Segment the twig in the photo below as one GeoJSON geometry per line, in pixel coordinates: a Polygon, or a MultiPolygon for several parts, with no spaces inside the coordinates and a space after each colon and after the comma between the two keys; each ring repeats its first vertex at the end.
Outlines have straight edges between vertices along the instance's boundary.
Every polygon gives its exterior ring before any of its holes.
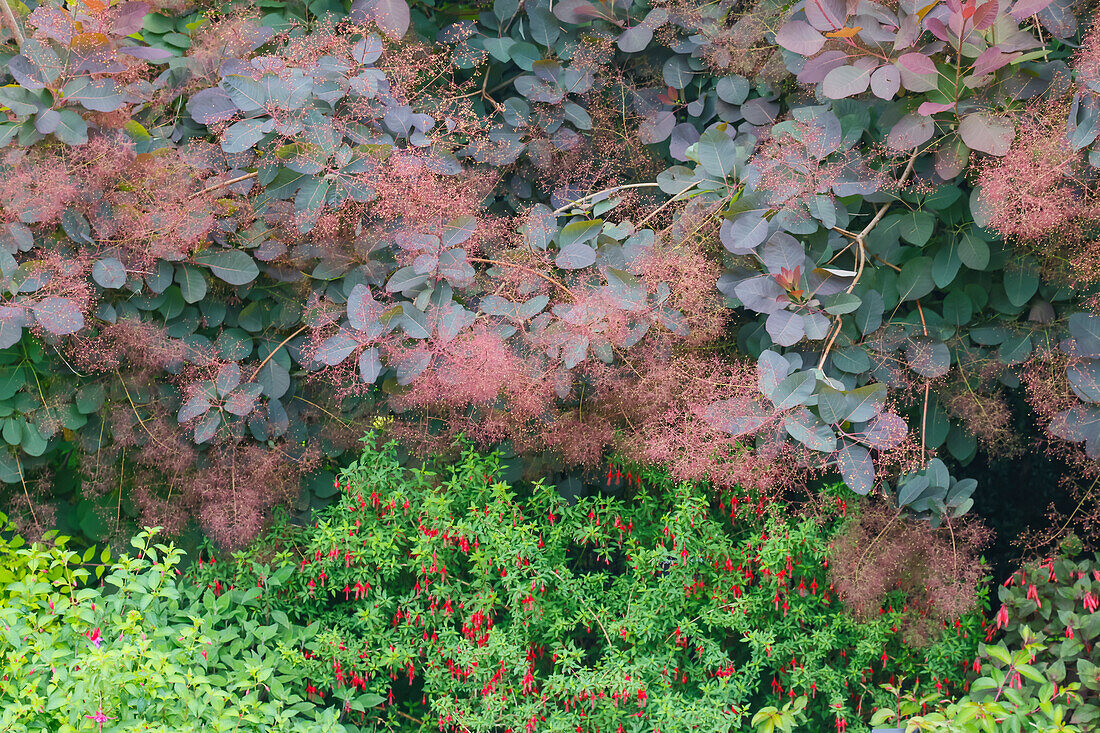
{"type": "Polygon", "coordinates": [[[612,194],[622,190],[638,188],[645,188],[658,187],[660,184],[656,182],[647,182],[643,183],[629,184],[610,187],[571,201],[552,212],[555,215],[559,215],[578,204],[593,198],[602,194],[612,194]]]}
{"type": "Polygon", "coordinates": [[[123,387],[128,400],[135,415],[142,427],[158,446],[167,450],[167,447],[158,440],[152,433],[146,425],[144,420],[140,416],[132,399],[127,386],[118,371],[116,370],[116,375],[119,379],[123,387]]]}
{"type": "MultiPolygon", "coordinates": [[[[258,176],[258,171],[257,171],[214,184],[192,194],[189,198],[193,198],[236,183],[254,178],[258,176]]],[[[1,3],[5,0],[0,0],[1,3]]]]}
{"type": "Polygon", "coordinates": [[[37,526],[38,522],[36,514],[33,508],[33,503],[30,498],[24,476],[24,472],[17,452],[14,457],[15,457],[17,468],[24,493],[30,513],[35,524],[37,526]]]}
{"type": "Polygon", "coordinates": [[[306,324],[287,337],[274,348],[269,354],[256,368],[248,381],[254,381],[259,372],[280,349],[292,339],[309,327],[309,324],[306,324]]]}
{"type": "MultiPolygon", "coordinates": [[[[853,292],[863,273],[867,256],[865,241],[867,237],[883,218],[894,202],[888,201],[879,207],[872,219],[858,234],[840,228],[834,227],[835,231],[854,239],[857,251],[858,266],[855,276],[845,291],[849,294],[853,292]]],[[[837,315],[836,320],[836,330],[823,351],[818,363],[818,369],[822,369],[841,327],[842,316],[837,315]]],[[[913,172],[915,161],[920,151],[916,148],[910,157],[898,182],[899,187],[904,185],[913,172]]],[[[900,272],[899,268],[884,262],[892,267],[900,272]]]]}
{"type": "Polygon", "coordinates": [[[18,45],[21,47],[25,40],[25,38],[11,9],[8,0],[0,0],[0,4],[6,21],[18,45]]]}
{"type": "Polygon", "coordinates": [[[641,220],[635,227],[640,230],[642,226],[662,210],[677,200],[682,195],[701,183],[703,181],[696,181],[680,191],[641,220]]]}
{"type": "Polygon", "coordinates": [[[423,726],[424,722],[421,720],[399,710],[393,710],[392,712],[413,722],[419,725],[423,726]]]}
{"type": "Polygon", "coordinates": [[[498,260],[483,258],[476,258],[470,257],[468,261],[510,267],[524,271],[537,276],[556,286],[572,299],[574,297],[572,292],[564,285],[546,274],[525,266],[498,260]]]}

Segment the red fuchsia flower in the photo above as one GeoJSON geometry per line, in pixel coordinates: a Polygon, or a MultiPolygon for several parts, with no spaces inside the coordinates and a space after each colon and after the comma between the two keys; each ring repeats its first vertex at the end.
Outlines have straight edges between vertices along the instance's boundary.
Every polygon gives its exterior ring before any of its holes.
{"type": "Polygon", "coordinates": [[[1073,630],[1071,626],[1067,626],[1065,634],[1066,639],[1073,639],[1074,635],[1073,630]]]}
{"type": "Polygon", "coordinates": [[[1095,593],[1089,592],[1084,595],[1083,604],[1086,610],[1090,613],[1095,613],[1100,605],[1100,597],[1099,599],[1095,593]]]}
{"type": "Polygon", "coordinates": [[[1038,596],[1036,587],[1034,584],[1030,584],[1026,596],[1027,599],[1034,600],[1039,608],[1043,608],[1042,607],[1041,601],[1038,596]]]}
{"type": "Polygon", "coordinates": [[[1006,628],[1009,620],[1007,607],[1002,605],[1000,609],[995,616],[996,628],[1006,628]]]}
{"type": "Polygon", "coordinates": [[[102,730],[103,723],[113,719],[115,719],[105,715],[101,708],[99,708],[94,715],[86,715],[85,717],[92,720],[97,723],[99,730],[102,730]]]}
{"type": "Polygon", "coordinates": [[[94,646],[98,649],[101,647],[101,630],[97,627],[91,632],[86,632],[85,636],[89,639],[94,646]]]}

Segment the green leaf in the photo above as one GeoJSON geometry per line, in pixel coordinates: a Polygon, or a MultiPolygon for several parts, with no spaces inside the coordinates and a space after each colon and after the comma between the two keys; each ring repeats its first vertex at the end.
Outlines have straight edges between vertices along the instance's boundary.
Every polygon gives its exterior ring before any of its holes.
{"type": "Polygon", "coordinates": [[[88,126],[84,119],[72,110],[61,110],[59,123],[53,134],[62,142],[71,145],[82,145],[88,141],[88,126]]]}
{"type": "Polygon", "coordinates": [[[247,76],[232,74],[223,78],[222,83],[226,93],[240,111],[248,114],[263,111],[270,100],[267,90],[264,85],[247,76]]]}
{"type": "Polygon", "coordinates": [[[222,141],[222,148],[225,152],[234,154],[245,152],[261,141],[265,134],[263,129],[266,123],[264,119],[246,119],[235,123],[226,129],[222,141]]]}
{"type": "Polygon", "coordinates": [[[902,301],[915,300],[927,295],[936,287],[932,275],[933,262],[931,258],[922,256],[912,260],[903,265],[898,280],[898,288],[902,301]]]}
{"type": "Polygon", "coordinates": [[[207,266],[217,277],[232,285],[244,285],[254,280],[259,275],[259,269],[254,259],[244,251],[238,250],[207,250],[194,257],[194,261],[198,264],[207,266]]]}
{"type": "Polygon", "coordinates": [[[733,141],[727,133],[725,122],[703,133],[695,147],[700,164],[706,172],[712,176],[724,179],[736,171],[737,149],[733,141]]]}
{"type": "Polygon", "coordinates": [[[179,285],[183,299],[188,303],[196,303],[202,301],[207,293],[207,284],[203,273],[199,268],[185,264],[180,264],[176,266],[175,280],[179,285]]]}
{"type": "Polygon", "coordinates": [[[990,259],[990,250],[988,244],[972,232],[966,231],[958,242],[958,257],[968,268],[981,271],[988,266],[990,259]]]}
{"type": "Polygon", "coordinates": [[[932,214],[922,211],[914,211],[903,218],[899,225],[899,232],[902,239],[918,247],[923,247],[930,239],[935,227],[935,218],[932,214]]]}
{"type": "Polygon", "coordinates": [[[770,398],[773,402],[777,410],[783,410],[806,403],[813,394],[817,382],[817,378],[813,371],[794,372],[779,382],[770,398]]]}
{"type": "Polygon", "coordinates": [[[862,304],[862,298],[851,293],[841,292],[833,295],[823,296],[820,299],[826,312],[832,315],[841,315],[854,312],[859,309],[862,304]]]}
{"type": "Polygon", "coordinates": [[[1013,306],[1022,307],[1037,293],[1039,281],[1037,274],[1026,265],[1005,270],[1004,288],[1009,301],[1013,306]]]}
{"type": "Polygon", "coordinates": [[[599,234],[603,227],[603,220],[598,219],[591,221],[582,221],[574,222],[565,226],[558,234],[558,240],[559,248],[563,250],[571,245],[586,243],[593,239],[599,234]]]}

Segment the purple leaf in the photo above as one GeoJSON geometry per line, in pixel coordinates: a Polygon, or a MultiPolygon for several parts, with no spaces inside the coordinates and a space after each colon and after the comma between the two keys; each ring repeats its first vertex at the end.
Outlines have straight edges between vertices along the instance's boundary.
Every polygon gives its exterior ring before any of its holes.
{"type": "Polygon", "coordinates": [[[167,50],[145,46],[128,46],[119,49],[120,53],[136,58],[149,61],[158,61],[172,58],[173,54],[167,50]]]}
{"type": "Polygon", "coordinates": [[[752,253],[768,236],[769,222],[756,211],[743,213],[731,220],[724,220],[720,229],[720,239],[724,247],[733,254],[740,255],[746,255],[752,253]]]}
{"type": "Polygon", "coordinates": [[[837,464],[845,484],[859,495],[867,495],[874,484],[875,474],[873,463],[866,448],[846,441],[837,454],[837,464]]]}
{"type": "Polygon", "coordinates": [[[261,394],[263,389],[261,385],[257,383],[249,383],[239,387],[230,394],[225,402],[225,408],[227,412],[240,417],[248,416],[255,408],[257,400],[261,394]]]}
{"type": "Polygon", "coordinates": [[[350,325],[358,331],[363,332],[367,338],[377,338],[385,329],[379,321],[384,309],[374,298],[368,286],[360,283],[354,286],[347,302],[347,314],[350,325]]]}
{"type": "Polygon", "coordinates": [[[939,39],[942,41],[948,42],[952,39],[947,29],[939,18],[931,17],[926,20],[925,25],[926,29],[939,39]]]}
{"type": "Polygon", "coordinates": [[[822,34],[807,23],[800,20],[795,20],[784,24],[776,35],[776,43],[782,47],[799,54],[806,56],[811,56],[817,53],[824,46],[826,39],[822,34]]]}
{"type": "Polygon", "coordinates": [[[589,0],[562,0],[553,4],[553,15],[563,22],[573,24],[580,24],[602,16],[601,12],[589,0]]]}
{"type": "Polygon", "coordinates": [[[231,392],[240,384],[241,378],[241,369],[238,363],[233,362],[226,365],[219,370],[215,380],[215,386],[219,396],[223,397],[231,392]]]}
{"type": "Polygon", "coordinates": [[[796,313],[786,310],[779,310],[769,315],[765,324],[768,333],[776,344],[786,347],[793,346],[805,337],[805,328],[804,317],[796,313]]]}
{"type": "Polygon", "coordinates": [[[973,65],[973,73],[978,76],[990,73],[999,69],[1006,65],[1014,59],[1022,55],[1020,52],[1008,53],[1002,52],[998,47],[994,46],[987,49],[978,56],[973,65]]]}
{"type": "Polygon", "coordinates": [[[411,22],[409,7],[406,0],[356,0],[352,5],[349,17],[373,21],[386,35],[393,39],[401,39],[407,31],[411,22]]]}
{"type": "Polygon", "coordinates": [[[220,413],[216,411],[212,411],[207,413],[195,426],[194,431],[194,439],[196,443],[201,444],[213,438],[221,421],[220,413]]]}
{"type": "Polygon", "coordinates": [[[771,399],[777,387],[787,376],[790,369],[790,363],[782,356],[776,352],[769,349],[762,352],[757,361],[758,386],[762,394],[771,399]]]}
{"type": "Polygon", "coordinates": [[[889,147],[896,150],[911,150],[925,143],[933,136],[935,124],[931,118],[911,112],[898,121],[889,132],[886,140],[889,147]]]}
{"type": "Polygon", "coordinates": [[[358,363],[360,375],[363,382],[370,384],[375,383],[382,372],[384,368],[380,359],[380,354],[379,349],[375,347],[371,347],[363,350],[360,355],[358,363]]]}
{"type": "Polygon", "coordinates": [[[781,310],[786,306],[779,299],[786,292],[773,279],[767,275],[747,278],[733,287],[734,295],[748,309],[756,312],[770,314],[781,310]]]}
{"type": "Polygon", "coordinates": [[[826,453],[831,453],[836,450],[837,442],[836,435],[833,430],[805,408],[801,408],[790,413],[784,420],[784,428],[789,435],[811,450],[826,453]]]}
{"type": "Polygon", "coordinates": [[[23,327],[27,325],[26,309],[18,307],[0,306],[0,348],[7,349],[21,341],[23,327]]]}
{"type": "Polygon", "coordinates": [[[883,412],[871,421],[859,437],[862,442],[874,448],[881,450],[887,450],[902,444],[909,430],[903,418],[896,414],[888,412],[883,412]]]}
{"type": "Polygon", "coordinates": [[[676,119],[673,111],[653,110],[646,114],[638,128],[637,134],[641,142],[645,144],[654,144],[662,142],[670,136],[676,124],[676,119]]]}
{"type": "Polygon", "coordinates": [[[784,268],[791,271],[806,264],[805,246],[790,235],[783,232],[777,232],[771,236],[760,252],[761,258],[770,273],[780,274],[784,268]]]}
{"type": "Polygon", "coordinates": [[[929,378],[935,378],[943,376],[950,370],[951,362],[951,357],[949,349],[943,342],[924,337],[913,337],[906,346],[906,356],[911,369],[922,376],[929,378]]]}
{"type": "Polygon", "coordinates": [[[144,2],[124,2],[116,5],[110,10],[114,17],[113,24],[115,33],[121,36],[127,36],[142,31],[144,20],[149,11],[149,5],[144,2]]]}
{"type": "Polygon", "coordinates": [[[653,30],[642,23],[627,29],[619,36],[616,42],[620,50],[626,53],[638,53],[644,50],[649,44],[653,37],[653,30]]]}
{"type": "Polygon", "coordinates": [[[560,250],[555,260],[555,264],[562,269],[579,269],[587,267],[593,264],[596,260],[596,253],[594,249],[587,244],[580,242],[576,242],[568,245],[560,250]]]}
{"type": "Polygon", "coordinates": [[[75,30],[69,15],[58,8],[51,7],[47,5],[39,5],[27,16],[27,21],[32,25],[42,34],[64,45],[68,45],[72,38],[75,30]]]}
{"type": "Polygon", "coordinates": [[[182,424],[206,413],[212,405],[205,395],[200,393],[193,396],[186,401],[181,407],[178,413],[177,418],[178,423],[182,424]]]}
{"type": "Polygon", "coordinates": [[[323,341],[314,357],[316,360],[330,366],[334,366],[340,363],[350,355],[358,345],[358,342],[343,330],[323,341]]]}
{"type": "Polygon", "coordinates": [[[1010,12],[1011,17],[1017,21],[1021,21],[1031,16],[1036,14],[1051,4],[1052,0],[1019,0],[1012,8],[1010,12]]]}
{"type": "Polygon", "coordinates": [[[806,84],[816,84],[821,82],[830,71],[843,65],[847,62],[847,56],[843,51],[829,50],[807,61],[797,78],[799,82],[806,84]]]}
{"type": "Polygon", "coordinates": [[[895,66],[891,65],[886,65],[879,68],[873,72],[870,78],[870,86],[873,93],[878,97],[885,100],[892,100],[899,90],[901,79],[901,74],[895,66]]]}
{"type": "Polygon", "coordinates": [[[959,125],[959,133],[962,140],[972,149],[988,153],[995,156],[1004,156],[1010,148],[1015,135],[1015,128],[1011,120],[985,113],[974,113],[963,118],[959,125]]]}
{"type": "Polygon", "coordinates": [[[845,0],[806,0],[805,11],[807,19],[812,26],[821,31],[834,31],[843,28],[847,17],[845,0]]]}
{"type": "Polygon", "coordinates": [[[75,333],[83,327],[84,323],[83,314],[74,302],[68,299],[51,295],[33,306],[32,310],[38,323],[49,333],[57,336],[75,333]]]}

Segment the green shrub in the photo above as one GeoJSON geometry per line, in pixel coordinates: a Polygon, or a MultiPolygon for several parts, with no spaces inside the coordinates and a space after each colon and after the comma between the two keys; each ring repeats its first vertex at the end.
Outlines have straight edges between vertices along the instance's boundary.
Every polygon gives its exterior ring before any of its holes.
{"type": "Polygon", "coordinates": [[[394,442],[376,449],[369,435],[363,456],[341,476],[341,498],[308,528],[282,522],[233,562],[196,567],[198,583],[216,587],[264,587],[263,601],[298,623],[316,622],[323,672],[311,683],[339,702],[371,693],[385,697],[398,725],[476,731],[733,731],[803,721],[807,730],[862,729],[875,709],[893,700],[879,685],[903,677],[922,695],[936,686],[961,687],[964,668],[977,650],[980,616],[964,616],[919,650],[903,642],[903,599],[894,593],[880,615],[861,622],[849,615],[829,587],[825,567],[830,537],[839,523],[842,502],[821,516],[799,518],[779,504],[766,508],[749,497],[709,496],[701,486],[674,483],[654,473],[616,475],[629,488],[620,496],[590,496],[569,503],[551,486],[513,487],[499,479],[500,459],[468,451],[443,475],[399,466],[394,442]]]}
{"type": "Polygon", "coordinates": [[[76,731],[293,731],[321,733],[356,730],[339,723],[339,710],[318,708],[298,695],[300,678],[308,668],[301,649],[308,648],[315,630],[295,625],[279,612],[264,613],[257,588],[216,595],[176,581],[183,552],[175,547],[152,543],[157,531],[150,528],[132,540],[137,555],[125,555],[112,564],[95,568],[103,577],[102,588],[89,586],[92,574],[76,553],[66,550],[63,538],[51,547],[38,543],[27,546],[17,537],[0,542],[6,584],[0,594],[0,731],[68,733],[76,731]]]}
{"type": "Polygon", "coordinates": [[[1097,648],[1100,632],[1100,557],[1076,562],[1063,557],[1030,563],[1009,578],[999,590],[1001,605],[973,664],[974,673],[983,673],[969,685],[969,694],[956,700],[941,700],[928,715],[916,715],[932,703],[932,698],[917,701],[911,694],[900,700],[893,710],[883,710],[875,716],[876,723],[906,720],[907,731],[949,731],[961,733],[1040,731],[1047,733],[1082,733],[1095,730],[1100,722],[1100,652],[1097,648]]]}

